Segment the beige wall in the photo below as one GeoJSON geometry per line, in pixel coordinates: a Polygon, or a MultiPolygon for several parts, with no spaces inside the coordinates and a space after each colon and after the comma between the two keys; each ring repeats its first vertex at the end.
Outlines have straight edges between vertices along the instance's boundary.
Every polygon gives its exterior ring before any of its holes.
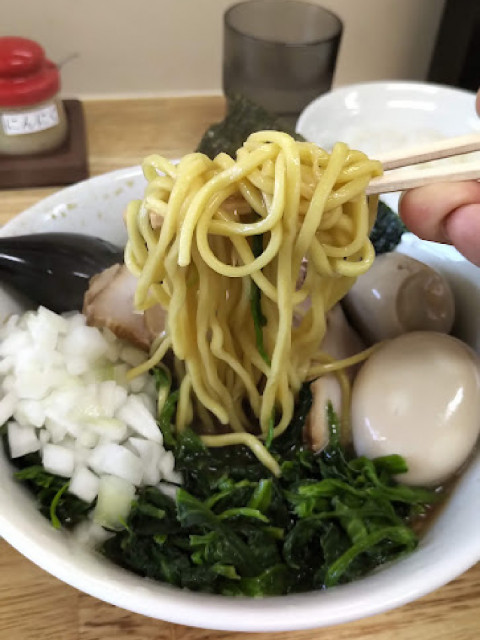
{"type": "MultiPolygon", "coordinates": [[[[234,0],[0,0],[0,35],[21,35],[35,39],[42,44],[53,61],[60,62],[72,54],[78,55],[62,68],[63,95],[85,97],[112,95],[146,95],[220,92],[221,86],[222,12],[234,0]]],[[[344,20],[345,28],[336,74],[335,85],[381,79],[425,79],[431,54],[445,0],[317,0],[321,4],[333,10],[344,20]]]]}

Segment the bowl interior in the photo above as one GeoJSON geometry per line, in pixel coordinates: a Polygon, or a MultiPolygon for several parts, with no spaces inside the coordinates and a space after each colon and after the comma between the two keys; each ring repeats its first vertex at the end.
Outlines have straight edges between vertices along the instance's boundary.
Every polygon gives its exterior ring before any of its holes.
{"type": "MultiPolygon", "coordinates": [[[[38,512],[28,494],[12,480],[10,466],[0,452],[0,534],[30,560],[67,583],[98,598],[132,611],[180,624],[222,630],[269,632],[333,625],[377,613],[400,605],[431,591],[457,576],[480,559],[480,456],[476,457],[460,480],[451,498],[423,539],[417,551],[392,565],[383,567],[374,574],[357,582],[326,591],[257,600],[191,593],[140,578],[111,564],[93,552],[79,546],[71,535],[54,530],[38,512]]],[[[7,235],[45,231],[78,231],[95,235],[120,243],[125,241],[122,213],[127,202],[142,195],[144,180],[138,167],[101,176],[63,190],[39,203],[4,227],[0,233],[7,235]]],[[[480,349],[480,328],[476,320],[480,311],[480,281],[477,268],[465,261],[454,249],[423,242],[407,233],[399,249],[439,268],[454,285],[459,313],[456,332],[476,348],[480,349]]],[[[0,301],[2,313],[18,304],[4,289],[0,301]]]]}

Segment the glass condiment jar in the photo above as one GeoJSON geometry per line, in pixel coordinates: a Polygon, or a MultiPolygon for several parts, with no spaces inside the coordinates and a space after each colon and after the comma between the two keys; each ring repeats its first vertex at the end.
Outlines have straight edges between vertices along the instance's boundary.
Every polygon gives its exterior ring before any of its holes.
{"type": "Polygon", "coordinates": [[[63,143],[67,135],[68,125],[63,103],[58,96],[60,85],[60,74],[55,64],[46,58],[43,48],[34,41],[19,37],[0,37],[0,154],[15,155],[36,154],[53,150],[63,143]]]}

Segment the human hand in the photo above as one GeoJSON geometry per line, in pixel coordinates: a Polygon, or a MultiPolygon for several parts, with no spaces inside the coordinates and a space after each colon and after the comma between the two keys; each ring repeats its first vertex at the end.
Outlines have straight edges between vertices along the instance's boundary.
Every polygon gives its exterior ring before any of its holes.
{"type": "MultiPolygon", "coordinates": [[[[407,228],[422,239],[452,244],[469,260],[480,267],[480,182],[472,181],[435,184],[410,190],[402,195],[399,205],[399,213],[407,228]]],[[[476,106],[477,112],[480,116],[480,90],[476,98],[476,106]]]]}

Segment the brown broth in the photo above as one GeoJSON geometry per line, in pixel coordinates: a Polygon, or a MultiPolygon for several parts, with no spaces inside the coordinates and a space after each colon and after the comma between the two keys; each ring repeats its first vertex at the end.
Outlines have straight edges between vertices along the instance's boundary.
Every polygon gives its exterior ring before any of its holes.
{"type": "Polygon", "coordinates": [[[478,451],[480,446],[480,440],[473,450],[468,459],[456,473],[455,475],[446,482],[435,489],[441,495],[441,499],[436,503],[428,506],[424,514],[415,517],[410,521],[410,525],[413,531],[421,538],[434,524],[436,520],[440,515],[447,504],[465,471],[473,461],[475,455],[478,451]]]}

